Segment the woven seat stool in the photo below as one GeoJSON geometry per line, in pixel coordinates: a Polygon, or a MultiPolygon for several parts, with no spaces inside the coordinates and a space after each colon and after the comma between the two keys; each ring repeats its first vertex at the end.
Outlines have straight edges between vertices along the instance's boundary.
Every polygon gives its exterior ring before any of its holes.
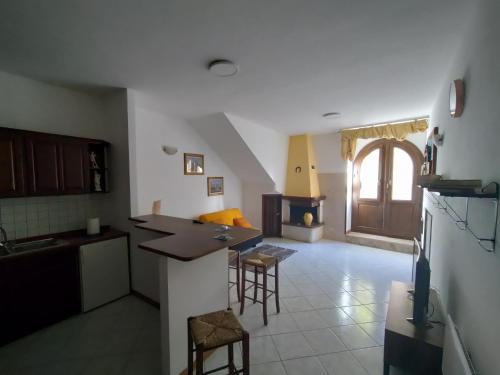
{"type": "Polygon", "coordinates": [[[240,374],[249,375],[249,333],[245,331],[232,311],[229,309],[214,312],[195,317],[188,318],[188,375],[193,375],[193,353],[196,352],[196,375],[204,375],[219,371],[227,368],[230,375],[240,374]],[[224,346],[228,347],[228,364],[206,372],[204,372],[203,359],[204,353],[224,346]],[[241,369],[237,369],[234,363],[234,344],[242,341],[242,349],[243,365],[241,369]]]}
{"type": "Polygon", "coordinates": [[[260,253],[255,253],[242,261],[242,283],[241,292],[240,315],[244,313],[245,299],[249,299],[253,301],[253,303],[259,303],[263,305],[263,315],[264,323],[266,326],[268,322],[267,315],[267,299],[275,294],[276,310],[278,314],[280,312],[279,299],[279,279],[278,258],[260,253]],[[268,290],[267,276],[274,277],[275,281],[274,290],[268,290]],[[253,268],[254,274],[254,280],[250,280],[246,278],[246,272],[248,268],[253,268]],[[253,296],[251,297],[246,295],[246,290],[253,288],[253,296]],[[257,299],[258,289],[262,289],[262,301],[257,299]],[[258,283],[258,274],[262,273],[262,283],[258,283]],[[268,273],[268,272],[273,266],[275,270],[274,275],[268,273]],[[246,282],[252,283],[246,288],[246,282]]]}
{"type": "Polygon", "coordinates": [[[228,264],[229,269],[234,269],[236,272],[236,281],[232,281],[229,276],[228,282],[229,286],[229,290],[234,286],[236,286],[237,298],[238,302],[240,302],[240,252],[238,251],[232,250],[228,250],[228,264]]]}

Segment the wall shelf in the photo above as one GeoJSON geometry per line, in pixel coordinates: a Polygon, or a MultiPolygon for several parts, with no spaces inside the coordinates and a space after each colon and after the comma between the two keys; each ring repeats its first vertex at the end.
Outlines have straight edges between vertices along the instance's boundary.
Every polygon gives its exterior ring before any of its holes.
{"type": "Polygon", "coordinates": [[[498,213],[499,183],[492,182],[482,188],[478,189],[456,189],[442,188],[438,189],[431,187],[427,187],[428,191],[427,195],[434,205],[449,216],[460,230],[468,232],[477,242],[480,247],[486,251],[491,253],[495,252],[496,244],[496,234],[498,218],[498,213]],[[469,219],[469,199],[490,199],[494,205],[493,232],[492,237],[486,238],[479,236],[471,227],[469,219]],[[465,205],[465,217],[461,216],[446,199],[448,197],[461,197],[466,198],[465,205]]]}

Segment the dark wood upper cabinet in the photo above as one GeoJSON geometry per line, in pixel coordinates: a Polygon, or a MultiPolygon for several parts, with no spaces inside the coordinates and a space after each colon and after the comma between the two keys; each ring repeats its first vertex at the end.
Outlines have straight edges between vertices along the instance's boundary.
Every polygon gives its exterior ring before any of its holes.
{"type": "Polygon", "coordinates": [[[86,193],[90,191],[89,178],[89,167],[88,144],[78,140],[68,140],[66,141],[62,141],[59,146],[59,157],[61,184],[63,193],[70,194],[86,193]]]}
{"type": "Polygon", "coordinates": [[[5,128],[0,128],[0,198],[22,196],[77,194],[100,192],[108,192],[107,161],[107,149],[109,144],[103,141],[20,130],[5,128]],[[90,164],[91,153],[96,163],[90,164]]]}
{"type": "Polygon", "coordinates": [[[23,153],[23,139],[17,132],[0,128],[0,197],[13,197],[25,195],[24,176],[23,166],[24,162],[23,153]]]}
{"type": "Polygon", "coordinates": [[[59,156],[60,152],[58,139],[55,136],[40,134],[25,136],[26,144],[26,157],[27,171],[28,193],[35,195],[47,195],[62,193],[62,187],[59,170],[59,156]]]}

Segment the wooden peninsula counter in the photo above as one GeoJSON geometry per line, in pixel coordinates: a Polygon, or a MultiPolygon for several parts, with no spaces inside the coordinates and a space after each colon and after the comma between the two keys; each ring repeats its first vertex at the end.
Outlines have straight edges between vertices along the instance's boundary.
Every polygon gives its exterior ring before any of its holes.
{"type": "Polygon", "coordinates": [[[136,228],[156,233],[157,238],[138,243],[139,248],[159,255],[159,277],[162,361],[162,375],[177,375],[187,367],[187,317],[228,308],[228,260],[227,249],[232,248],[239,248],[243,245],[253,245],[261,241],[262,234],[259,230],[236,227],[231,227],[226,233],[233,238],[224,242],[213,237],[221,233],[221,225],[207,223],[201,224],[192,220],[160,215],[147,215],[131,218],[136,228]]]}

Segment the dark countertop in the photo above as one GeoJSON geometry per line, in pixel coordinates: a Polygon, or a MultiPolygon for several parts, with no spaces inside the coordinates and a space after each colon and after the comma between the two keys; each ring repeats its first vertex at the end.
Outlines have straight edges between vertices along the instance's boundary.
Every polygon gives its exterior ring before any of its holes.
{"type": "Polygon", "coordinates": [[[101,234],[91,235],[87,235],[86,229],[84,229],[47,235],[35,238],[31,238],[27,240],[30,240],[48,238],[56,238],[64,240],[69,242],[73,246],[81,246],[87,244],[113,239],[129,235],[127,234],[129,233],[118,230],[109,226],[101,226],[101,234]]]}
{"type": "Polygon", "coordinates": [[[182,261],[191,261],[227,247],[232,247],[261,236],[262,234],[260,230],[237,227],[230,227],[227,233],[234,239],[223,241],[212,238],[222,232],[216,230],[222,227],[221,225],[209,223],[198,224],[193,222],[193,220],[161,215],[145,215],[129,219],[138,223],[135,227],[146,230],[166,234],[166,237],[152,240],[141,243],[139,247],[145,250],[182,261]]]}
{"type": "Polygon", "coordinates": [[[101,234],[91,235],[86,235],[86,229],[43,235],[16,240],[16,243],[21,243],[46,239],[49,238],[54,238],[60,240],[57,244],[47,246],[41,249],[31,250],[0,256],[0,261],[16,258],[29,256],[36,253],[60,250],[70,248],[78,248],[83,245],[117,238],[125,236],[129,234],[108,226],[101,226],[101,234]]]}

